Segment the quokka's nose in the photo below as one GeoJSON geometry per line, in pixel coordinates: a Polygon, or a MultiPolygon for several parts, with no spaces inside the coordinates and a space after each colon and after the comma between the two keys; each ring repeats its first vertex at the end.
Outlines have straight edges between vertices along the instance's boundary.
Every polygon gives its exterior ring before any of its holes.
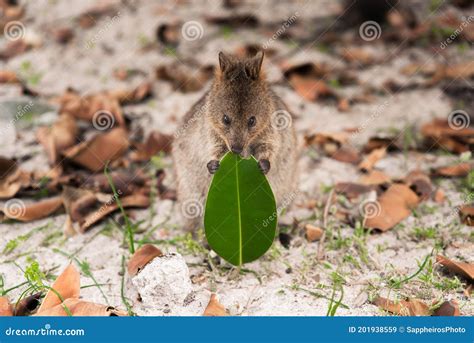
{"type": "Polygon", "coordinates": [[[242,153],[243,149],[243,147],[242,146],[232,145],[231,147],[231,151],[236,154],[238,154],[242,153]]]}

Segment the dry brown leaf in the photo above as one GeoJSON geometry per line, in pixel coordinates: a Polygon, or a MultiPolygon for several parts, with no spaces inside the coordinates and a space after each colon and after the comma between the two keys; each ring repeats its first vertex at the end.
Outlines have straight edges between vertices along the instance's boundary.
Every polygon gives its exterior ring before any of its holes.
{"type": "Polygon", "coordinates": [[[0,221],[8,218],[16,220],[23,222],[27,222],[36,220],[47,217],[53,214],[62,210],[62,204],[63,206],[62,198],[58,196],[31,204],[25,205],[22,201],[18,201],[10,203],[7,202],[3,208],[0,212],[0,221]]]}
{"type": "Polygon", "coordinates": [[[14,306],[14,316],[27,316],[34,312],[37,308],[39,305],[42,294],[43,293],[39,292],[28,296],[22,299],[19,303],[14,306]]]}
{"type": "Polygon", "coordinates": [[[375,56],[370,52],[366,49],[357,47],[351,47],[347,48],[343,48],[341,55],[346,61],[350,62],[354,62],[358,65],[368,65],[373,64],[376,60],[375,56]]]}
{"type": "Polygon", "coordinates": [[[462,223],[463,223],[469,226],[474,226],[474,206],[472,205],[464,205],[459,209],[459,213],[462,223]]]}
{"type": "Polygon", "coordinates": [[[474,169],[474,164],[468,162],[464,162],[455,165],[440,167],[433,170],[433,174],[437,176],[452,177],[464,177],[468,175],[470,171],[474,169]]]}
{"type": "Polygon", "coordinates": [[[151,157],[160,152],[168,153],[171,151],[171,147],[173,139],[173,136],[166,134],[164,134],[158,131],[152,131],[144,144],[136,143],[135,145],[137,149],[132,157],[133,160],[138,161],[148,161],[151,157]]]}
{"type": "Polygon", "coordinates": [[[149,244],[145,244],[136,251],[133,255],[128,263],[128,273],[130,276],[134,276],[156,257],[164,255],[163,254],[160,249],[157,248],[153,245],[149,244]]]}
{"type": "Polygon", "coordinates": [[[315,101],[321,98],[338,98],[335,92],[327,85],[325,81],[309,78],[302,77],[297,75],[292,75],[289,80],[291,85],[298,94],[305,99],[309,101],[315,101]]]}
{"type": "Polygon", "coordinates": [[[305,235],[306,239],[310,242],[312,242],[320,240],[323,234],[323,229],[310,224],[306,224],[305,227],[305,235]]]}
{"type": "Polygon", "coordinates": [[[67,298],[64,302],[40,312],[39,312],[34,316],[66,316],[70,315],[66,311],[65,306],[70,313],[74,316],[128,316],[127,312],[117,309],[111,306],[94,303],[81,300],[74,298],[67,298]]]}
{"type": "Polygon", "coordinates": [[[15,72],[7,70],[0,70],[0,83],[18,83],[19,81],[19,80],[15,72]]]}
{"type": "Polygon", "coordinates": [[[351,163],[352,164],[356,164],[360,162],[361,158],[358,150],[350,146],[345,145],[341,147],[337,150],[334,153],[330,154],[330,157],[341,162],[351,163]]]}
{"type": "Polygon", "coordinates": [[[0,317],[5,316],[13,316],[13,309],[7,297],[3,296],[1,296],[0,299],[0,317]]]}
{"type": "Polygon", "coordinates": [[[40,306],[38,310],[38,314],[41,314],[46,311],[50,310],[56,306],[61,304],[65,300],[72,298],[75,299],[79,298],[80,292],[80,275],[76,268],[70,263],[58,277],[55,281],[46,295],[40,306]],[[58,293],[59,294],[62,299],[58,298],[58,293]]]}
{"type": "Polygon", "coordinates": [[[40,144],[42,144],[45,149],[51,163],[55,163],[58,159],[58,154],[68,148],[75,144],[78,132],[78,128],[74,117],[67,113],[64,113],[58,117],[57,121],[50,127],[42,127],[37,130],[37,138],[40,144]]]}
{"type": "Polygon", "coordinates": [[[474,136],[474,128],[465,125],[469,119],[463,113],[459,112],[458,116],[454,115],[451,123],[445,119],[436,119],[422,126],[421,132],[430,146],[438,146],[455,153],[463,153],[471,150],[472,140],[474,136]]]}
{"type": "Polygon", "coordinates": [[[31,184],[30,173],[24,171],[19,168],[15,160],[10,159],[6,158],[0,157],[0,199],[5,198],[10,198],[16,195],[19,190],[31,184]]]}
{"type": "Polygon", "coordinates": [[[382,297],[378,297],[372,302],[377,306],[384,310],[400,316],[430,316],[431,314],[430,310],[428,305],[417,299],[412,299],[404,300],[397,302],[392,301],[388,299],[382,297]]]}
{"type": "Polygon", "coordinates": [[[359,180],[361,184],[368,185],[375,185],[390,184],[391,182],[391,178],[383,172],[378,170],[372,170],[368,173],[362,175],[359,180]]]}
{"type": "Polygon", "coordinates": [[[368,172],[372,170],[375,164],[381,159],[386,156],[387,151],[385,147],[381,147],[383,148],[376,149],[369,153],[358,166],[359,169],[364,172],[368,172]]]}
{"type": "Polygon", "coordinates": [[[416,193],[421,200],[426,200],[430,198],[433,192],[433,186],[430,179],[428,175],[421,171],[417,170],[411,172],[407,175],[405,179],[405,183],[416,193]]]}
{"type": "Polygon", "coordinates": [[[133,89],[129,90],[108,91],[108,94],[117,100],[120,104],[124,104],[137,103],[142,101],[148,97],[152,94],[152,86],[151,82],[143,82],[133,89]]]}
{"type": "Polygon", "coordinates": [[[90,140],[79,144],[70,148],[63,152],[64,156],[76,163],[85,167],[94,172],[98,172],[103,170],[108,161],[113,161],[122,156],[129,147],[129,143],[127,135],[127,131],[122,128],[116,128],[106,133],[98,134],[90,140]]]}
{"type": "Polygon", "coordinates": [[[355,183],[349,182],[340,182],[335,185],[335,192],[339,193],[344,194],[347,198],[352,199],[356,198],[363,194],[367,193],[375,189],[373,186],[369,185],[355,183]]]}
{"type": "Polygon", "coordinates": [[[205,310],[203,315],[206,316],[227,316],[228,314],[223,305],[219,303],[215,294],[211,294],[211,296],[208,304],[205,310]]]}
{"type": "Polygon", "coordinates": [[[418,204],[419,200],[418,196],[407,186],[402,184],[394,184],[389,187],[387,191],[383,193],[375,204],[377,208],[374,212],[372,212],[364,218],[365,227],[385,231],[389,230],[411,214],[411,209],[415,207],[418,204]]]}
{"type": "Polygon", "coordinates": [[[474,264],[470,263],[460,262],[456,262],[445,257],[441,255],[437,255],[436,260],[439,263],[444,266],[450,271],[453,273],[460,275],[472,281],[474,280],[474,264]]]}
{"type": "Polygon", "coordinates": [[[394,151],[398,151],[402,150],[403,146],[398,137],[383,137],[378,136],[374,137],[371,137],[364,147],[363,150],[364,153],[370,153],[374,150],[382,148],[386,148],[388,152],[394,151]]]}
{"type": "Polygon", "coordinates": [[[82,96],[73,90],[69,90],[59,98],[60,108],[60,114],[64,114],[66,113],[78,119],[93,123],[95,128],[102,129],[109,129],[116,123],[118,126],[125,127],[125,122],[120,104],[117,98],[111,95],[107,92],[102,92],[86,96],[82,96]]]}
{"type": "Polygon", "coordinates": [[[433,200],[437,203],[443,203],[445,201],[446,197],[444,191],[440,188],[438,188],[435,192],[433,198],[433,200]]]}
{"type": "Polygon", "coordinates": [[[440,307],[439,307],[434,311],[433,316],[460,316],[460,312],[459,305],[456,300],[452,300],[450,301],[446,301],[442,303],[440,307]]]}

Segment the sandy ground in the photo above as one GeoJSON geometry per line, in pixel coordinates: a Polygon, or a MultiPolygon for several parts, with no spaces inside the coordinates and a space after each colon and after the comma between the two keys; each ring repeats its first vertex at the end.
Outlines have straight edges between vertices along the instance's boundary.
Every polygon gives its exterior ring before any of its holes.
{"type": "MultiPolygon", "coordinates": [[[[329,301],[310,292],[316,292],[330,298],[335,273],[344,280],[343,306],[338,308],[336,315],[386,315],[367,300],[378,293],[395,298],[416,297],[429,302],[438,299],[457,299],[463,315],[474,315],[474,302],[462,295],[462,285],[439,289],[432,284],[415,278],[397,290],[388,290],[389,277],[411,275],[440,240],[444,243],[440,253],[474,263],[472,229],[461,224],[452,209],[463,202],[456,181],[445,180],[439,184],[446,191],[447,201],[441,205],[428,201],[419,208],[417,216],[411,216],[389,232],[366,235],[369,263],[363,263],[353,242],[354,229],[329,216],[329,225],[341,235],[342,246],[326,244],[326,260],[317,261],[318,243],[308,243],[301,234],[294,234],[288,250],[278,240],[264,257],[245,266],[246,272],[237,279],[230,279],[228,270],[221,265],[210,271],[203,262],[207,257],[205,251],[188,237],[180,225],[179,210],[171,200],[158,200],[152,205],[155,215],[150,216],[150,210],[133,211],[136,220],[144,219],[149,226],[159,225],[151,238],[164,241],[157,245],[165,252],[180,252],[189,266],[194,296],[188,306],[166,311],[139,304],[128,290],[137,315],[201,315],[212,291],[216,291],[221,302],[233,315],[326,315],[329,301]],[[414,233],[416,228],[435,227],[435,237],[418,239],[414,233]],[[356,268],[351,259],[359,262],[356,268]]],[[[204,91],[185,94],[172,89],[168,82],[154,80],[154,68],[172,62],[174,58],[156,49],[142,49],[146,42],[153,42],[155,28],[161,23],[176,19],[201,21],[204,28],[203,39],[181,44],[177,50],[181,59],[191,57],[205,64],[215,64],[219,49],[231,51],[245,43],[260,42],[269,39],[247,28],[223,35],[216,26],[207,25],[202,19],[204,15],[218,14],[223,11],[217,0],[212,0],[204,7],[195,2],[189,6],[141,1],[135,10],[118,3],[116,19],[102,18],[92,29],[75,29],[75,39],[65,48],[54,42],[48,32],[52,27],[75,24],[73,18],[92,5],[94,1],[36,1],[29,4],[24,22],[27,30],[41,38],[43,46],[18,56],[0,64],[2,69],[20,70],[26,61],[31,62],[31,69],[42,76],[34,88],[47,96],[61,94],[69,85],[85,94],[100,90],[135,85],[145,78],[141,74],[123,82],[112,77],[113,70],[121,66],[140,69],[154,82],[155,96],[146,103],[125,107],[125,111],[147,130],[156,129],[173,134],[179,120],[204,91]],[[93,48],[85,48],[91,39],[97,42],[93,48]]],[[[122,232],[105,222],[83,234],[67,239],[63,238],[62,231],[65,216],[61,215],[31,223],[0,224],[0,251],[11,240],[49,223],[47,228],[35,233],[12,252],[0,256],[0,271],[8,289],[24,281],[22,270],[32,256],[43,268],[55,275],[69,262],[64,252],[89,263],[94,277],[102,285],[103,295],[97,287],[83,288],[82,295],[85,299],[121,307],[122,256],[127,256],[127,250],[122,244],[122,232]]],[[[410,90],[391,95],[376,95],[373,103],[353,105],[348,113],[339,112],[334,105],[306,102],[286,85],[279,82],[274,87],[298,118],[294,122],[300,141],[305,133],[321,131],[334,132],[363,125],[365,130],[353,137],[353,144],[359,146],[376,133],[423,124],[434,117],[445,118],[454,106],[439,88],[410,90]]],[[[340,181],[356,181],[360,175],[354,166],[302,150],[299,162],[300,175],[297,199],[280,219],[282,225],[295,219],[320,225],[326,195],[323,189],[340,181]],[[295,205],[314,198],[321,205],[312,211],[295,205]]],[[[370,47],[382,55],[386,62],[358,70],[358,77],[367,85],[378,87],[387,79],[400,76],[398,70],[409,62],[437,61],[441,58],[416,48],[404,49],[391,56],[398,46],[384,46],[382,42],[373,42],[370,47]]],[[[306,1],[276,5],[269,1],[249,3],[240,9],[254,11],[263,22],[279,22],[297,12],[303,20],[309,13],[313,17],[325,17],[338,9],[334,1],[306,1]]],[[[415,152],[392,154],[379,162],[377,168],[394,177],[402,177],[418,167],[424,170],[456,161],[456,156],[430,151],[423,155],[415,152]]],[[[42,148],[35,143],[32,127],[18,132],[7,132],[0,147],[0,155],[17,158],[35,152],[23,165],[26,169],[47,169],[47,160],[42,148]]],[[[344,66],[345,62],[312,46],[292,55],[291,61],[323,61],[335,66],[344,66]]],[[[265,64],[270,81],[281,80],[281,71],[268,59],[265,64]]],[[[18,91],[16,86],[1,86],[0,100],[15,98],[18,91]]],[[[438,282],[454,279],[435,266],[431,276],[438,282]]],[[[271,46],[282,53],[294,49],[291,45],[276,41],[271,46]]],[[[55,112],[41,118],[42,122],[53,122],[55,112]]],[[[165,157],[168,175],[172,174],[170,157],[165,157]]],[[[92,279],[82,276],[83,285],[92,285],[92,279]]],[[[19,289],[8,295],[14,298],[20,294],[19,289]]]]}

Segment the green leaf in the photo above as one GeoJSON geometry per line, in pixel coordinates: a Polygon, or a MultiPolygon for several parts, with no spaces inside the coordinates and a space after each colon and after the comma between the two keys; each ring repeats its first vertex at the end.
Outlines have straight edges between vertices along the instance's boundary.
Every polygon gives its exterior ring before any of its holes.
{"type": "Polygon", "coordinates": [[[214,176],[208,193],[204,218],[205,234],[211,248],[224,259],[236,266],[255,260],[264,254],[272,244],[276,233],[277,215],[275,199],[271,188],[266,178],[259,169],[255,158],[243,159],[239,156],[229,152],[221,160],[219,169],[214,176]]]}

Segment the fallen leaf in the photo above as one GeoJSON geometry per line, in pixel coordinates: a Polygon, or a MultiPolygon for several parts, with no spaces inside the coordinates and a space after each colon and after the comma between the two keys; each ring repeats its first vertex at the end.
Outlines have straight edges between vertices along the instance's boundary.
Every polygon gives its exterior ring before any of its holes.
{"type": "Polygon", "coordinates": [[[361,184],[349,182],[340,182],[335,185],[335,192],[338,193],[344,194],[347,198],[351,199],[356,198],[363,194],[367,193],[375,189],[374,188],[374,187],[370,185],[361,184]]]}
{"type": "Polygon", "coordinates": [[[421,171],[417,170],[418,171],[413,171],[409,173],[406,177],[404,181],[418,196],[422,200],[426,200],[430,198],[433,192],[433,186],[430,179],[428,175],[421,171]]]}
{"type": "Polygon", "coordinates": [[[0,317],[5,316],[13,316],[13,310],[11,305],[7,297],[3,296],[1,296],[0,299],[0,317]]]}
{"type": "Polygon", "coordinates": [[[130,276],[134,276],[156,257],[162,256],[163,254],[160,250],[153,245],[149,244],[145,244],[136,251],[131,258],[128,263],[128,273],[130,276]]]}
{"type": "Polygon", "coordinates": [[[176,62],[171,64],[160,66],[156,70],[156,77],[161,80],[167,81],[172,84],[173,89],[178,90],[184,93],[193,92],[200,90],[204,87],[211,78],[213,74],[213,68],[194,66],[190,66],[181,62],[176,62]]]}
{"type": "Polygon", "coordinates": [[[387,148],[383,147],[382,148],[376,149],[369,153],[358,166],[358,167],[361,171],[366,173],[372,170],[375,164],[381,159],[386,156],[386,149],[387,148]]]}
{"type": "Polygon", "coordinates": [[[52,36],[56,42],[60,43],[61,44],[66,44],[70,41],[71,41],[74,36],[74,32],[72,28],[68,27],[54,27],[51,32],[52,36]]]}
{"type": "Polygon", "coordinates": [[[59,116],[56,122],[50,127],[40,127],[37,132],[37,138],[40,144],[42,144],[45,149],[51,164],[55,163],[58,159],[58,154],[68,148],[75,144],[78,132],[78,128],[75,119],[70,114],[66,113],[59,116]]]}
{"type": "Polygon", "coordinates": [[[205,17],[206,22],[210,24],[218,25],[227,26],[238,28],[247,27],[255,27],[259,25],[259,20],[254,14],[250,13],[234,13],[227,15],[214,15],[216,16],[209,15],[205,17]]]}
{"type": "Polygon", "coordinates": [[[83,142],[64,151],[62,154],[70,160],[95,172],[102,171],[107,163],[115,160],[122,156],[129,147],[129,143],[126,130],[122,128],[115,128],[108,132],[97,135],[90,140],[83,142]]]}
{"type": "Polygon", "coordinates": [[[75,299],[79,298],[80,292],[80,275],[76,268],[70,263],[58,277],[53,284],[43,300],[38,310],[37,314],[41,314],[46,311],[50,310],[60,304],[65,300],[71,298],[75,299]]]}
{"type": "Polygon", "coordinates": [[[440,188],[438,188],[435,192],[433,198],[433,200],[437,203],[443,203],[445,201],[446,197],[444,191],[440,188]]]}
{"type": "Polygon", "coordinates": [[[366,49],[357,47],[350,47],[346,48],[341,49],[343,50],[340,56],[346,60],[346,61],[350,62],[354,62],[358,66],[363,66],[373,64],[376,60],[375,56],[370,52],[366,49]]]}
{"type": "Polygon", "coordinates": [[[309,101],[315,101],[321,98],[338,98],[335,92],[327,85],[325,81],[321,80],[314,79],[308,78],[304,78],[300,76],[294,75],[289,80],[290,84],[299,95],[303,98],[309,101]]]}
{"type": "Polygon", "coordinates": [[[462,223],[463,223],[470,226],[474,226],[474,206],[472,205],[463,205],[459,210],[459,214],[461,218],[462,223]]]}
{"type": "Polygon", "coordinates": [[[307,240],[310,242],[319,241],[322,236],[324,231],[320,228],[310,224],[306,224],[305,227],[305,231],[306,231],[305,235],[307,240]]]}
{"type": "Polygon", "coordinates": [[[334,153],[330,154],[330,157],[338,161],[343,162],[354,164],[356,164],[360,162],[361,158],[359,152],[359,151],[352,147],[346,145],[341,147],[337,150],[334,153]]]}
{"type": "Polygon", "coordinates": [[[152,89],[153,87],[151,82],[143,82],[133,89],[129,90],[110,91],[106,94],[108,94],[115,99],[121,104],[129,104],[138,103],[144,100],[149,97],[152,93],[152,89]]]}
{"type": "Polygon", "coordinates": [[[42,294],[41,292],[37,292],[22,299],[19,303],[15,304],[14,309],[14,316],[27,316],[34,312],[38,307],[40,303],[40,301],[42,294]]]}
{"type": "Polygon", "coordinates": [[[31,184],[31,177],[30,173],[21,170],[15,160],[2,157],[0,157],[0,199],[11,198],[16,195],[19,190],[31,184]]]}
{"type": "Polygon", "coordinates": [[[440,307],[439,307],[434,311],[433,316],[460,316],[459,304],[454,300],[449,300],[451,301],[446,301],[442,303],[440,307]]]}
{"type": "Polygon", "coordinates": [[[400,141],[400,137],[385,137],[377,136],[375,137],[371,137],[365,145],[363,149],[363,153],[370,153],[374,150],[382,148],[386,148],[387,152],[397,151],[401,151],[403,149],[403,145],[400,141]]]}
{"type": "Polygon", "coordinates": [[[63,205],[62,198],[58,196],[31,204],[25,205],[22,201],[18,200],[19,201],[6,202],[3,208],[0,212],[4,216],[0,215],[0,221],[4,220],[8,218],[23,222],[27,222],[36,220],[47,217],[61,210],[63,205]]]}
{"type": "Polygon", "coordinates": [[[368,174],[363,174],[360,178],[359,180],[361,184],[368,185],[375,185],[390,184],[391,182],[391,178],[383,172],[378,170],[372,170],[367,173],[368,174]]]}
{"type": "Polygon", "coordinates": [[[460,154],[472,150],[472,139],[474,136],[474,128],[468,126],[469,120],[468,115],[460,111],[453,114],[451,120],[441,119],[436,119],[422,126],[421,132],[429,146],[437,146],[452,152],[460,154]]]}
{"type": "Polygon", "coordinates": [[[474,264],[470,263],[461,262],[457,262],[449,259],[441,255],[437,255],[436,260],[439,263],[444,266],[450,271],[453,273],[460,275],[466,278],[471,281],[473,281],[474,279],[474,264]]]}
{"type": "Polygon", "coordinates": [[[86,10],[78,16],[77,20],[80,27],[85,29],[93,27],[99,20],[102,17],[106,15],[113,16],[117,16],[121,13],[118,11],[114,2],[99,2],[86,10]]]}
{"type": "Polygon", "coordinates": [[[371,228],[383,231],[387,231],[393,227],[411,214],[411,209],[415,207],[418,204],[419,200],[418,196],[407,186],[402,184],[392,184],[378,199],[374,204],[375,204],[376,209],[364,218],[364,227],[371,228]]]}
{"type": "Polygon", "coordinates": [[[451,177],[464,177],[468,175],[471,170],[474,170],[474,164],[467,162],[457,164],[448,166],[439,167],[433,170],[433,174],[436,176],[451,177]]]}
{"type": "Polygon", "coordinates": [[[150,133],[150,134],[144,144],[139,143],[135,143],[136,149],[135,153],[132,158],[133,160],[138,161],[148,161],[151,157],[160,152],[170,153],[173,139],[173,136],[166,134],[164,134],[158,131],[154,131],[150,133]]]}
{"type": "Polygon", "coordinates": [[[373,303],[377,306],[384,310],[400,316],[430,316],[431,314],[429,306],[424,303],[420,300],[416,299],[412,299],[404,300],[397,302],[392,301],[388,299],[382,297],[378,297],[374,299],[373,303]]]}
{"type": "Polygon", "coordinates": [[[211,296],[208,304],[205,310],[203,315],[206,316],[227,316],[228,314],[223,305],[219,303],[215,294],[211,294],[211,296]]]}
{"type": "Polygon", "coordinates": [[[18,83],[19,81],[19,80],[15,72],[7,70],[0,70],[0,83],[18,83]]]}
{"type": "Polygon", "coordinates": [[[34,316],[66,316],[70,315],[66,312],[65,307],[67,308],[70,313],[74,316],[96,316],[100,317],[107,316],[128,316],[127,312],[117,309],[111,306],[98,304],[96,303],[81,300],[74,298],[68,298],[62,303],[50,308],[44,310],[44,311],[39,312],[34,316]]]}

